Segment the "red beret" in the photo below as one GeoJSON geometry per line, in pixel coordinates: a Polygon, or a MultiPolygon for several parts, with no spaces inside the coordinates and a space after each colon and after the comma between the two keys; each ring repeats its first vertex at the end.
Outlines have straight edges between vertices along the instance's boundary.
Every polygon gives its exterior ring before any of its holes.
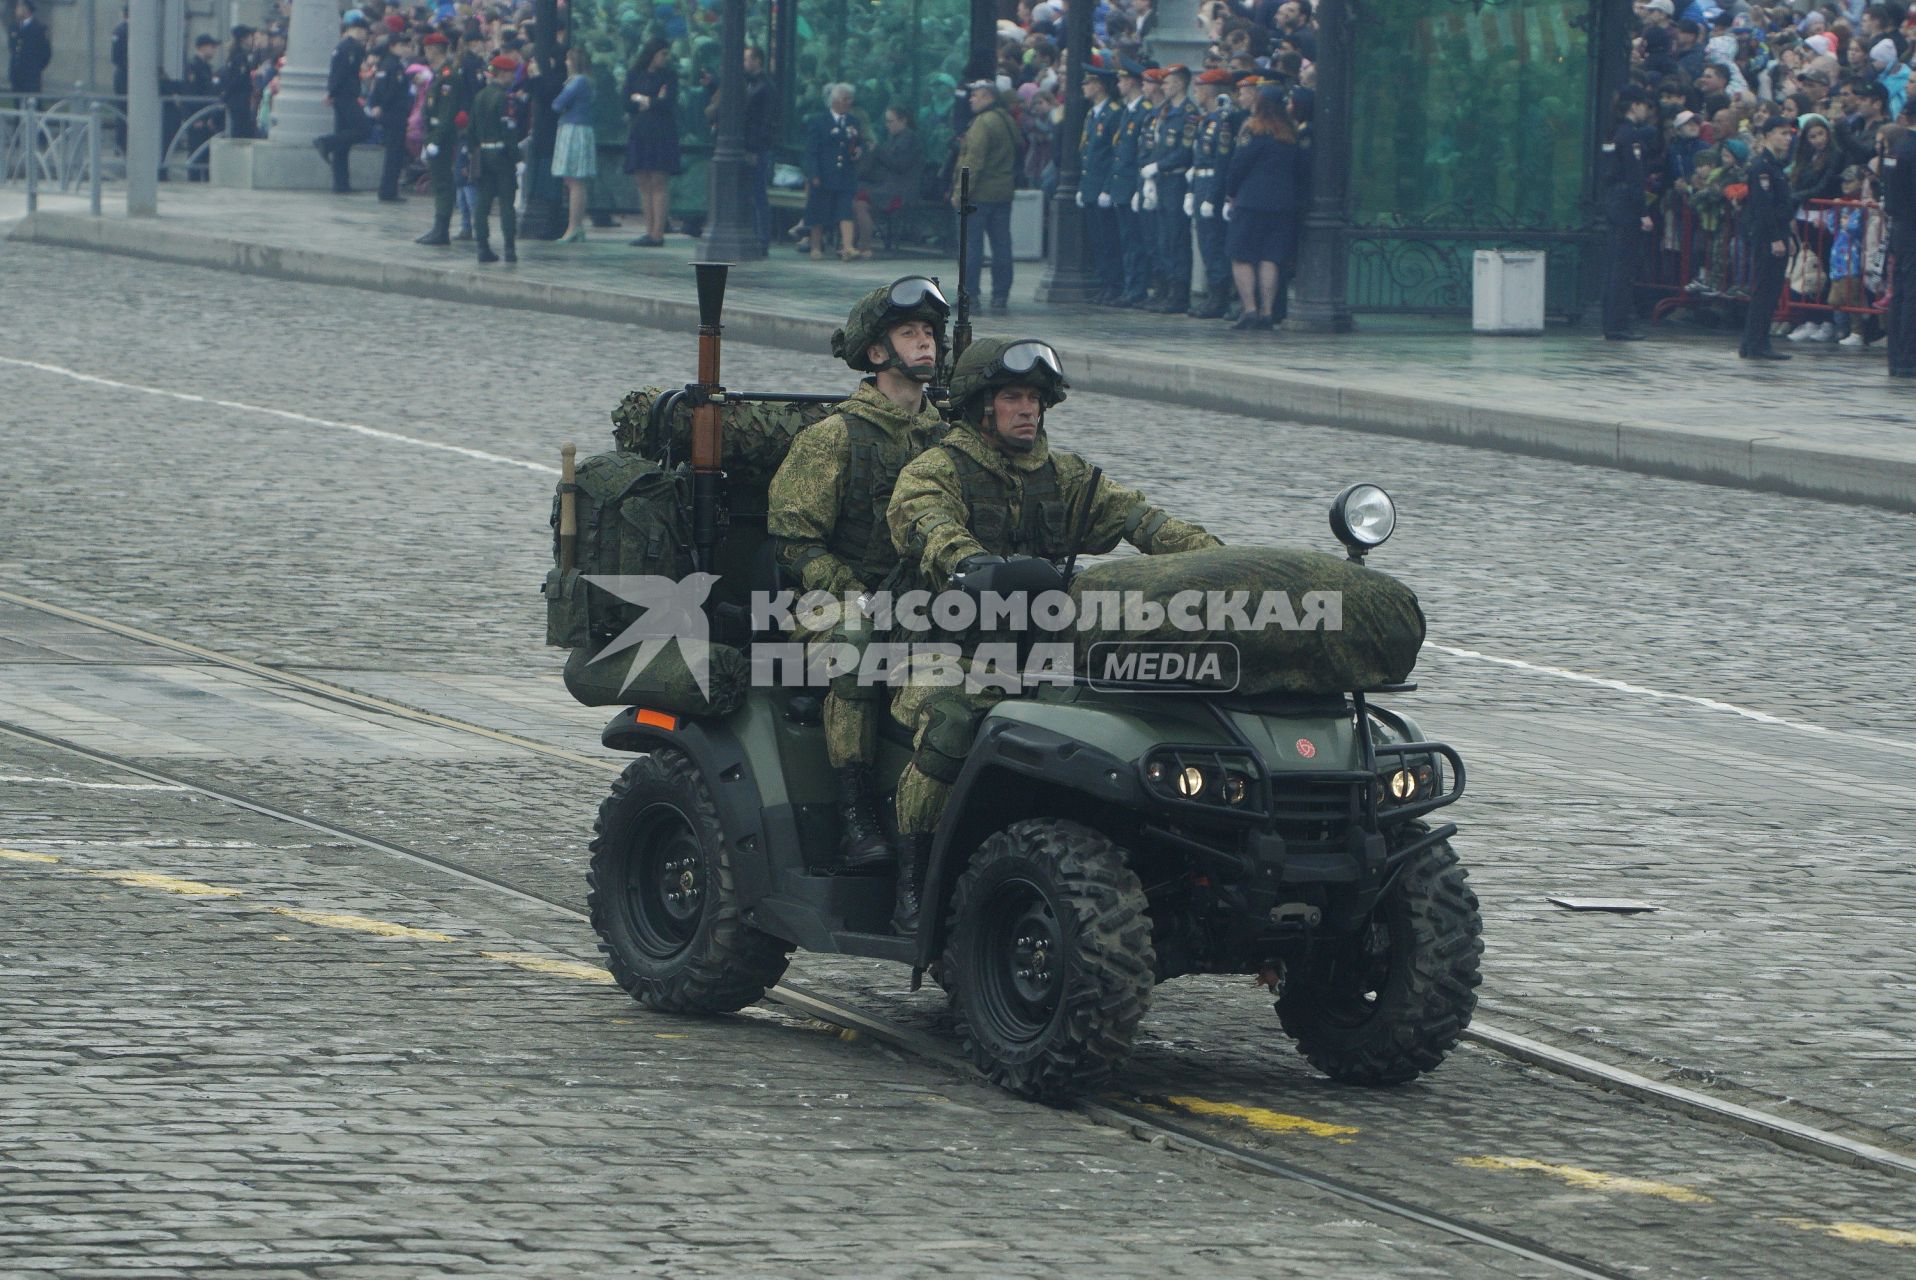
{"type": "Polygon", "coordinates": [[[447,46],[450,42],[444,34],[438,32],[434,32],[427,35],[422,42],[424,46],[447,46]]]}
{"type": "Polygon", "coordinates": [[[1162,68],[1146,68],[1143,74],[1143,80],[1152,83],[1159,83],[1165,79],[1167,72],[1162,68]]]}
{"type": "Polygon", "coordinates": [[[400,15],[395,13],[386,15],[384,22],[386,29],[393,34],[397,34],[403,31],[406,26],[405,19],[400,15]]]}
{"type": "Polygon", "coordinates": [[[1231,82],[1232,78],[1231,73],[1221,68],[1212,68],[1204,71],[1197,76],[1197,82],[1201,84],[1226,84],[1231,82]]]}
{"type": "Polygon", "coordinates": [[[461,110],[456,113],[454,120],[455,127],[463,129],[469,124],[470,117],[466,110],[461,110]]]}
{"type": "Polygon", "coordinates": [[[516,72],[519,65],[518,59],[509,54],[500,54],[490,60],[490,69],[494,71],[516,72]]]}

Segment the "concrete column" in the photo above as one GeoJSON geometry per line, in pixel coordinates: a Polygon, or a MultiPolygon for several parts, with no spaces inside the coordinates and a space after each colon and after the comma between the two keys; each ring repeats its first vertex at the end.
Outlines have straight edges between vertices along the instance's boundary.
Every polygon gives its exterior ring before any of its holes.
{"type": "Polygon", "coordinates": [[[157,212],[157,171],[160,157],[161,117],[159,94],[160,17],[162,0],[130,0],[128,45],[127,211],[129,216],[154,216],[157,212]]]}
{"type": "Polygon", "coordinates": [[[332,132],[332,111],[324,102],[326,81],[332,54],[340,38],[340,9],[334,0],[294,0],[288,36],[285,67],[280,71],[280,92],[276,99],[270,141],[274,146],[293,146],[310,149],[314,140],[332,132]]]}

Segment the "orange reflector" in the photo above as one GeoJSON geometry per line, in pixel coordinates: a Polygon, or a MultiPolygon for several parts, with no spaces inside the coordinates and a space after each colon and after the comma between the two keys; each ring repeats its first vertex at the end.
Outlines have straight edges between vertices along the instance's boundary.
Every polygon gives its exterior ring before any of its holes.
{"type": "Polygon", "coordinates": [[[636,723],[660,728],[669,731],[675,731],[678,726],[678,717],[669,714],[644,708],[636,708],[636,723]]]}

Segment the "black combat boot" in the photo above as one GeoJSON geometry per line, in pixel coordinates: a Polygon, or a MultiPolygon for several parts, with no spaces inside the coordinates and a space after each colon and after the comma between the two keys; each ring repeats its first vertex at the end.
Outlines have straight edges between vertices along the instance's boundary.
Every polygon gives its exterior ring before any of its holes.
{"type": "Polygon", "coordinates": [[[492,251],[488,238],[482,236],[477,239],[477,261],[481,264],[488,264],[498,262],[500,257],[492,251]]]}
{"type": "Polygon", "coordinates": [[[445,246],[451,243],[447,226],[436,221],[432,227],[423,235],[415,239],[416,244],[431,246],[445,246]]]}
{"type": "Polygon", "coordinates": [[[1190,313],[1194,318],[1207,319],[1223,318],[1226,310],[1229,290],[1229,285],[1218,285],[1210,288],[1190,313]]]}
{"type": "Polygon", "coordinates": [[[893,859],[893,851],[875,811],[868,769],[859,765],[836,769],[838,802],[842,823],[840,868],[850,870],[890,865],[893,859]]]}
{"type": "Polygon", "coordinates": [[[518,260],[516,252],[516,241],[514,237],[508,236],[504,239],[503,255],[504,261],[508,264],[515,264],[518,260]]]}
{"type": "Polygon", "coordinates": [[[920,893],[929,862],[933,836],[928,833],[909,833],[900,835],[898,843],[898,872],[894,913],[892,921],[894,932],[902,936],[913,936],[917,933],[920,913],[920,893]]]}

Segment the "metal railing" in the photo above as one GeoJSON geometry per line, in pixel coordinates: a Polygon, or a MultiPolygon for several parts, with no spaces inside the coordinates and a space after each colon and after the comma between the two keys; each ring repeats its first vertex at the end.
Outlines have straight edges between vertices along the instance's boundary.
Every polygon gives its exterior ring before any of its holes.
{"type": "Polygon", "coordinates": [[[49,182],[66,194],[84,182],[88,188],[90,212],[97,217],[101,212],[102,154],[102,118],[98,103],[89,103],[84,112],[39,109],[35,98],[24,98],[18,107],[0,109],[0,181],[21,181],[25,183],[28,213],[37,212],[41,184],[49,182]]]}

